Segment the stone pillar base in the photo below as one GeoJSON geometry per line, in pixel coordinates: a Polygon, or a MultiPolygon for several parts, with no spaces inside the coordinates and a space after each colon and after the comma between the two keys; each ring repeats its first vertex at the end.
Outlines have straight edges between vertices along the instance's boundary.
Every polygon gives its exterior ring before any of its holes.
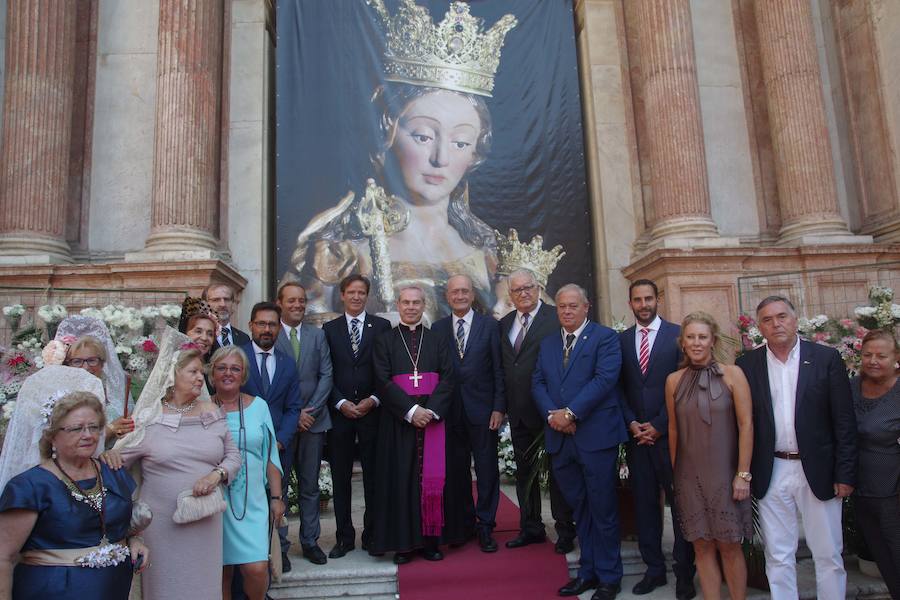
{"type": "MultiPolygon", "coordinates": [[[[663,317],[679,324],[685,315],[696,310],[704,310],[716,318],[724,334],[734,336],[734,322],[742,309],[751,314],[755,311],[755,304],[765,296],[777,293],[787,294],[796,302],[801,316],[810,316],[824,312],[851,312],[855,306],[865,304],[869,285],[878,284],[880,275],[875,268],[878,264],[900,261],[900,244],[839,244],[804,247],[762,247],[670,249],[663,248],[651,250],[623,269],[623,274],[630,282],[643,277],[653,280],[659,285],[661,299],[660,312],[663,317]],[[768,280],[742,280],[739,286],[739,278],[775,273],[788,274],[768,280]],[[833,271],[835,267],[858,266],[854,271],[833,271]]],[[[900,268],[885,265],[884,269],[897,270],[900,279],[900,268]]]]}
{"type": "Polygon", "coordinates": [[[782,246],[795,246],[823,244],[864,244],[873,242],[872,236],[851,234],[844,220],[839,217],[825,216],[819,220],[804,220],[784,225],[780,230],[777,245],[782,246]]]}
{"type": "Polygon", "coordinates": [[[716,225],[711,218],[703,216],[689,216],[677,218],[667,219],[654,225],[647,237],[644,248],[675,248],[712,247],[729,247],[739,244],[738,238],[721,238],[716,225]]]}
{"type": "Polygon", "coordinates": [[[52,237],[46,237],[35,234],[12,233],[0,235],[0,264],[47,264],[68,263],[72,262],[69,245],[63,240],[52,237]]]}
{"type": "Polygon", "coordinates": [[[145,245],[145,251],[153,253],[154,252],[210,251],[215,251],[219,245],[216,239],[208,232],[193,228],[168,228],[164,230],[152,232],[147,239],[145,245]]]}

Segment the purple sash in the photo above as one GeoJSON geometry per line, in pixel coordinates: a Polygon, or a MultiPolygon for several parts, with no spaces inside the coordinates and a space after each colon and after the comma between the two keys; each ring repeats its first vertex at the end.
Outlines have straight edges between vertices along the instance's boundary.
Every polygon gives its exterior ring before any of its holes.
{"type": "MultiPolygon", "coordinates": [[[[443,491],[446,474],[445,451],[445,427],[443,419],[437,421],[433,421],[425,428],[424,435],[423,460],[420,499],[422,519],[422,535],[427,536],[440,536],[444,525],[443,512],[443,491]]],[[[438,374],[433,372],[418,373],[418,379],[408,373],[393,376],[392,381],[409,396],[431,395],[440,380],[438,374]]]]}

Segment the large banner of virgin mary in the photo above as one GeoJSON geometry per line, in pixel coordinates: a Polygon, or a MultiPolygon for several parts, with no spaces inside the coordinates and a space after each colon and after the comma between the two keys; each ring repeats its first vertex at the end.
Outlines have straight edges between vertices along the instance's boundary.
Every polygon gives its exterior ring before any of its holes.
{"type": "Polygon", "coordinates": [[[375,313],[393,313],[398,289],[414,283],[426,290],[429,320],[449,314],[444,287],[449,276],[466,273],[474,282],[477,308],[498,318],[511,309],[506,275],[520,268],[532,270],[550,300],[559,286],[572,281],[593,290],[591,235],[572,0],[342,0],[316,1],[282,0],[277,5],[277,42],[276,279],[302,282],[308,293],[307,315],[321,321],[342,312],[340,282],[345,276],[359,272],[372,280],[367,309],[375,313]]]}

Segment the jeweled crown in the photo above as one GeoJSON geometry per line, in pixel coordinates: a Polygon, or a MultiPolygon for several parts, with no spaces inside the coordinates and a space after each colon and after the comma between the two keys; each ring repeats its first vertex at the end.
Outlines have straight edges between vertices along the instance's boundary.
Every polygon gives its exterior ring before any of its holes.
{"type": "Polygon", "coordinates": [[[550,250],[544,250],[542,236],[536,234],[528,244],[520,242],[516,228],[511,228],[507,237],[498,231],[494,231],[497,241],[498,264],[497,273],[501,275],[507,275],[519,269],[527,269],[535,274],[537,281],[542,287],[546,287],[549,278],[565,253],[562,246],[558,245],[550,250]]]}
{"type": "Polygon", "coordinates": [[[483,31],[483,19],[470,15],[468,3],[452,1],[443,21],[435,25],[427,9],[418,5],[412,0],[400,0],[396,14],[391,18],[382,0],[366,0],[378,13],[386,29],[386,47],[384,55],[384,80],[423,86],[432,86],[490,97],[494,86],[494,76],[499,65],[500,53],[506,35],[518,22],[512,14],[506,14],[487,31],[483,31]]]}

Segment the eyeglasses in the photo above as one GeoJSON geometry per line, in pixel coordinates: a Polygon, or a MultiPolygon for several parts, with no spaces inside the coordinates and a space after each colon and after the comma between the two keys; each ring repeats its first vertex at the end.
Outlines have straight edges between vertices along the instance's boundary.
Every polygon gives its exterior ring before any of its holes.
{"type": "Polygon", "coordinates": [[[69,359],[67,363],[68,365],[76,368],[80,368],[84,366],[93,367],[100,365],[103,361],[100,357],[96,357],[80,358],[75,358],[69,359]]]}
{"type": "Polygon", "coordinates": [[[237,375],[243,373],[243,367],[237,366],[217,365],[213,369],[215,373],[222,374],[229,373],[237,375]]]}
{"type": "Polygon", "coordinates": [[[525,293],[531,293],[537,286],[534,284],[530,284],[516,288],[511,289],[510,292],[515,295],[521,295],[525,293]]]}
{"type": "Polygon", "coordinates": [[[260,321],[255,321],[251,323],[257,327],[261,329],[275,329],[280,326],[278,322],[260,321]]]}
{"type": "Polygon", "coordinates": [[[101,429],[100,425],[95,423],[90,424],[78,425],[67,427],[62,428],[59,430],[68,434],[87,432],[91,435],[98,435],[101,429]]]}

